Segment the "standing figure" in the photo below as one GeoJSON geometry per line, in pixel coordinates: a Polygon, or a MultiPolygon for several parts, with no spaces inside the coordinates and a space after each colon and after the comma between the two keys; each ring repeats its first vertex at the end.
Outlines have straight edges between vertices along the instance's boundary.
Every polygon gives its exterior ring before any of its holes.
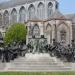
{"type": "Polygon", "coordinates": [[[2,62],[10,62],[10,60],[9,56],[10,58],[9,53],[8,46],[6,46],[2,52],[3,58],[2,57],[2,62]]]}

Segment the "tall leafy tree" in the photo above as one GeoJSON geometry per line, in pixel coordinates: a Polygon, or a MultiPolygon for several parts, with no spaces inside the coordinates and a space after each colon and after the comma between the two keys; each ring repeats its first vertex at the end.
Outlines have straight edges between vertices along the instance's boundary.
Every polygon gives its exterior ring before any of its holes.
{"type": "Polygon", "coordinates": [[[5,34],[4,41],[6,45],[8,44],[12,44],[15,40],[17,43],[20,42],[25,41],[26,40],[27,30],[26,25],[25,25],[21,23],[16,23],[12,25],[7,29],[7,30],[5,34]]]}

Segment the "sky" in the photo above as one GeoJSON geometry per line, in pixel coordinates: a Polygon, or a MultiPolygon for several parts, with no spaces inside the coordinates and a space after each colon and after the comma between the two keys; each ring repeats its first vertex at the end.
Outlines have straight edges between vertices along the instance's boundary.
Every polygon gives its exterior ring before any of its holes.
{"type": "MultiPolygon", "coordinates": [[[[59,3],[59,9],[61,12],[62,13],[67,14],[71,13],[75,13],[75,0],[57,0],[59,3]]],[[[0,0],[0,4],[2,2],[8,1],[9,0],[0,0]]]]}
{"type": "Polygon", "coordinates": [[[75,13],[75,0],[58,0],[59,2],[59,10],[63,13],[67,14],[68,13],[75,13]]]}
{"type": "Polygon", "coordinates": [[[0,0],[0,4],[2,2],[8,1],[10,0],[0,0]]]}

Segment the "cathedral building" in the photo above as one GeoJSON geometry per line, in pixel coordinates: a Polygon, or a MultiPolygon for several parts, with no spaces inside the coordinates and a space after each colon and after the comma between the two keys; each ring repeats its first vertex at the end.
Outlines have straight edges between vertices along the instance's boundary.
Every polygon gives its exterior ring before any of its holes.
{"type": "Polygon", "coordinates": [[[11,0],[7,2],[5,2],[0,4],[0,32],[3,36],[4,35],[6,30],[11,24],[16,23],[25,23],[27,26],[28,30],[27,39],[27,43],[32,39],[35,37],[36,39],[40,39],[38,38],[42,37],[47,39],[47,43],[50,44],[54,43],[53,42],[52,40],[54,39],[58,42],[62,42],[65,45],[71,44],[71,40],[75,40],[75,14],[69,14],[65,15],[60,12],[59,9],[59,5],[58,0],[11,0]]]}

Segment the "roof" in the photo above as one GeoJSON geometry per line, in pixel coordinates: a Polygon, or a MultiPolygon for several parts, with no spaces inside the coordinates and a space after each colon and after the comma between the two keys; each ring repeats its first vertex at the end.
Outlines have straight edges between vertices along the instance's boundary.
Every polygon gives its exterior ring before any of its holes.
{"type": "Polygon", "coordinates": [[[22,5],[27,3],[31,3],[37,1],[41,1],[39,0],[11,0],[0,4],[0,9],[4,9],[12,7],[19,5],[22,5]]]}
{"type": "Polygon", "coordinates": [[[65,18],[71,19],[74,24],[75,22],[75,14],[68,14],[64,16],[67,17],[65,18]]]}
{"type": "Polygon", "coordinates": [[[38,1],[40,0],[11,0],[0,4],[0,9],[4,9],[18,5],[20,5],[33,2],[38,1]]]}
{"type": "Polygon", "coordinates": [[[60,10],[56,10],[51,16],[49,19],[66,19],[64,15],[60,12],[58,11],[60,10]]]}
{"type": "MultiPolygon", "coordinates": [[[[11,0],[0,4],[0,9],[4,9],[12,7],[19,5],[26,4],[27,3],[31,3],[37,1],[42,1],[40,0],[11,0]]],[[[54,0],[52,1],[56,1],[58,0],[54,0]]]]}

